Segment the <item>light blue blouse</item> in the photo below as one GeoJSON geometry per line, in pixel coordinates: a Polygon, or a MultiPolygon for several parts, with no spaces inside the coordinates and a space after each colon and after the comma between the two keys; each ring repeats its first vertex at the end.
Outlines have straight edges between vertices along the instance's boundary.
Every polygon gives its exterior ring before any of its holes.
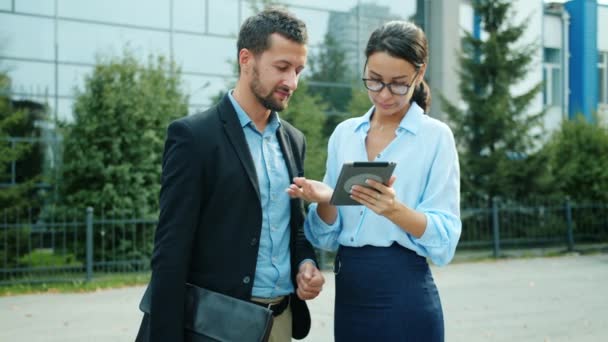
{"type": "MultiPolygon", "coordinates": [[[[314,246],[327,250],[336,250],[339,245],[355,247],[367,245],[386,247],[395,242],[414,251],[420,256],[427,257],[436,265],[444,265],[450,262],[453,257],[461,232],[460,209],[460,181],[458,156],[453,135],[449,127],[445,124],[424,114],[423,109],[414,102],[396,130],[396,137],[381,153],[377,155],[375,161],[390,161],[396,163],[395,172],[396,180],[393,186],[398,200],[410,208],[425,214],[427,219],[427,225],[424,233],[419,239],[412,236],[383,216],[377,214],[363,206],[338,206],[338,219],[330,226],[318,217],[316,202],[310,205],[307,219],[305,223],[305,234],[314,246]]],[[[370,119],[374,110],[373,106],[364,116],[346,120],[338,125],[329,140],[326,172],[323,182],[334,188],[343,162],[368,161],[365,142],[370,126],[370,119]]]]}

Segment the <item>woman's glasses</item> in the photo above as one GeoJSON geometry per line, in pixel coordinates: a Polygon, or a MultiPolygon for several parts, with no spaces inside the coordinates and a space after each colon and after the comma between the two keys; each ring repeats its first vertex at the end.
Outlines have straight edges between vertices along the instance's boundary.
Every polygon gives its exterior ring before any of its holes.
{"type": "MultiPolygon", "coordinates": [[[[386,86],[392,94],[397,95],[403,95],[407,94],[412,84],[399,83],[397,82],[385,83],[378,79],[362,78],[365,87],[369,90],[375,92],[381,92],[386,86]]],[[[416,78],[418,72],[415,73],[414,78],[416,78]]]]}

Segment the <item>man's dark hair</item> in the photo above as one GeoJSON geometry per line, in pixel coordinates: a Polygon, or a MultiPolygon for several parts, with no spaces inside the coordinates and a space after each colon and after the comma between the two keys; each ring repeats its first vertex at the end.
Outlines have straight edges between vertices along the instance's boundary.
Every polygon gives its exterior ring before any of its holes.
{"type": "Polygon", "coordinates": [[[255,56],[270,48],[270,43],[269,38],[271,34],[276,33],[294,42],[302,44],[306,44],[308,39],[306,27],[305,23],[286,10],[278,7],[270,7],[246,19],[242,25],[239,34],[237,44],[237,61],[239,52],[244,48],[250,50],[255,56]]]}

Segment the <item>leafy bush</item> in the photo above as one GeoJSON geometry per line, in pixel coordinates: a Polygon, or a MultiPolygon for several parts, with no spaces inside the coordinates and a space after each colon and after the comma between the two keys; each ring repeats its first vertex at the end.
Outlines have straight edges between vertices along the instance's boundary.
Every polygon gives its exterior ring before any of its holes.
{"type": "Polygon", "coordinates": [[[577,119],[570,121],[564,121],[559,131],[555,133],[551,140],[547,145],[544,152],[549,155],[549,168],[555,181],[552,187],[563,196],[568,196],[576,202],[599,202],[608,203],[608,129],[593,123],[587,123],[580,115],[577,119]]]}
{"type": "Polygon", "coordinates": [[[82,263],[76,260],[76,256],[70,253],[64,254],[58,254],[52,249],[36,249],[31,252],[20,257],[19,264],[24,267],[45,267],[78,266],[82,266],[82,263]]]}
{"type": "Polygon", "coordinates": [[[142,66],[128,51],[123,57],[99,62],[91,75],[86,78],[84,90],[77,92],[74,108],[74,121],[67,124],[62,187],[63,204],[69,207],[94,207],[97,212],[112,213],[117,207],[122,211],[136,211],[141,216],[156,215],[158,208],[158,197],[160,186],[161,158],[166,128],[171,120],[187,115],[187,97],[181,93],[180,71],[162,57],[150,58],[146,66],[142,66]]]}

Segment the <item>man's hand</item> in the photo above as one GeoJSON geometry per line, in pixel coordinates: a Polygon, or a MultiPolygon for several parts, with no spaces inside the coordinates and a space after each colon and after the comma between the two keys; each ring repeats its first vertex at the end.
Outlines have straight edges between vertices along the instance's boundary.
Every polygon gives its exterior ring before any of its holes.
{"type": "Polygon", "coordinates": [[[291,198],[300,198],[308,202],[325,203],[329,202],[333,193],[333,189],[322,182],[314,180],[307,179],[303,177],[295,177],[292,184],[285,190],[291,198]]]}
{"type": "Polygon", "coordinates": [[[300,299],[304,300],[308,300],[313,299],[318,296],[320,292],[325,281],[323,276],[321,272],[316,268],[312,262],[304,262],[300,267],[298,273],[296,277],[297,287],[297,294],[300,299]]]}

